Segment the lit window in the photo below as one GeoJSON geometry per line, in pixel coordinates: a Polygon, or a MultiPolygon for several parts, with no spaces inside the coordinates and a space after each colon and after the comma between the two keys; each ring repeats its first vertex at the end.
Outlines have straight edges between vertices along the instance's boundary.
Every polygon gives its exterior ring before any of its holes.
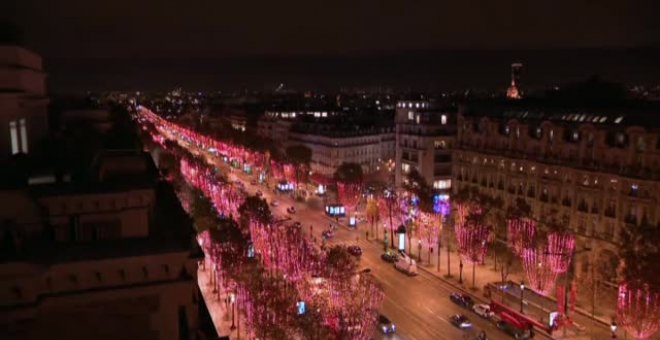
{"type": "Polygon", "coordinates": [[[420,122],[420,115],[416,115],[415,120],[418,125],[420,122]]]}
{"type": "Polygon", "coordinates": [[[420,106],[419,102],[418,104],[417,102],[415,105],[416,108],[419,108],[420,106]]]}
{"type": "Polygon", "coordinates": [[[10,135],[12,147],[12,154],[16,154],[19,153],[19,147],[18,136],[17,125],[16,121],[12,121],[9,123],[10,129],[10,135]]]}
{"type": "Polygon", "coordinates": [[[447,189],[451,188],[451,180],[436,180],[435,182],[434,180],[433,187],[435,189],[447,189]]]}
{"type": "Polygon", "coordinates": [[[410,165],[405,163],[402,163],[402,168],[403,172],[407,174],[408,173],[410,172],[410,165]]]}
{"type": "Polygon", "coordinates": [[[442,125],[446,125],[447,123],[447,117],[446,115],[442,115],[441,118],[441,123],[442,125]]]}
{"type": "Polygon", "coordinates": [[[620,116],[616,118],[614,122],[617,124],[621,123],[621,121],[622,121],[624,117],[622,116],[620,116]]]}
{"type": "Polygon", "coordinates": [[[415,119],[414,115],[414,111],[408,111],[408,118],[409,120],[413,120],[415,119]]]}

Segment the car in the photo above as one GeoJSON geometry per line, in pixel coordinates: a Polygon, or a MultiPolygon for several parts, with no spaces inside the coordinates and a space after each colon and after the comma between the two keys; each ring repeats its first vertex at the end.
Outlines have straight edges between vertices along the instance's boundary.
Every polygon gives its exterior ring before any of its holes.
{"type": "Polygon", "coordinates": [[[472,308],[475,313],[481,317],[488,319],[490,319],[494,314],[495,313],[491,310],[490,305],[486,304],[474,304],[472,308]]]}
{"type": "Polygon", "coordinates": [[[381,314],[380,313],[378,320],[379,324],[378,324],[380,329],[383,333],[384,334],[392,334],[396,332],[396,325],[390,321],[387,317],[381,314]]]}
{"type": "Polygon", "coordinates": [[[323,239],[327,240],[333,238],[334,236],[334,232],[330,230],[326,230],[322,232],[322,235],[323,239]]]}
{"type": "Polygon", "coordinates": [[[529,339],[528,333],[524,331],[519,329],[512,325],[504,321],[499,321],[496,325],[498,329],[502,330],[505,333],[517,340],[524,340],[529,339]]]}
{"type": "Polygon", "coordinates": [[[398,256],[397,254],[393,252],[387,251],[381,255],[381,259],[389,263],[394,263],[398,261],[398,256]]]}
{"type": "Polygon", "coordinates": [[[279,203],[276,201],[271,201],[271,204],[269,204],[273,207],[275,207],[279,206],[279,203]]]}
{"type": "Polygon", "coordinates": [[[291,214],[295,214],[296,212],[296,211],[295,207],[292,206],[286,209],[287,213],[291,214]]]}
{"type": "Polygon", "coordinates": [[[472,327],[472,323],[470,322],[466,316],[459,314],[455,314],[450,317],[450,320],[451,324],[461,329],[467,329],[472,327]]]}
{"type": "Polygon", "coordinates": [[[362,255],[362,251],[360,247],[356,245],[352,245],[354,246],[349,246],[347,249],[350,254],[354,256],[358,257],[362,255]]]}
{"type": "Polygon", "coordinates": [[[474,302],[471,297],[466,294],[455,292],[450,295],[450,300],[460,306],[467,308],[471,308],[474,304],[474,302]]]}

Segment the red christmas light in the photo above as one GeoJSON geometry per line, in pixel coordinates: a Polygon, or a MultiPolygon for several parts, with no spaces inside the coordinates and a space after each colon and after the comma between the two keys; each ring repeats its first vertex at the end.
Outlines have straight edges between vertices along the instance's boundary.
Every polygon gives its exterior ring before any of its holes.
{"type": "Polygon", "coordinates": [[[536,234],[536,222],[530,219],[524,218],[516,218],[508,220],[508,236],[509,246],[516,255],[521,256],[524,249],[532,247],[536,234]]]}
{"type": "Polygon", "coordinates": [[[539,249],[535,248],[526,248],[522,252],[523,267],[529,283],[529,288],[542,295],[548,296],[553,289],[557,278],[557,273],[553,270],[548,260],[548,256],[543,248],[539,249]]]}
{"type": "Polygon", "coordinates": [[[626,331],[637,339],[650,339],[660,328],[660,293],[654,290],[647,284],[634,284],[624,283],[619,286],[617,309],[617,321],[626,331]]]}

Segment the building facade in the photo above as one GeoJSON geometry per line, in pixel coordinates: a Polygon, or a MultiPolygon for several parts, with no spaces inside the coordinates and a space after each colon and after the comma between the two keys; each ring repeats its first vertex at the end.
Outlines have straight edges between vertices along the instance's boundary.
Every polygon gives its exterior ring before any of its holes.
{"type": "Polygon", "coordinates": [[[327,176],[332,177],[336,169],[343,163],[355,163],[361,165],[365,174],[373,173],[382,169],[383,165],[394,158],[395,150],[395,141],[393,129],[386,127],[355,131],[337,131],[330,126],[315,124],[298,124],[289,133],[287,145],[304,145],[312,150],[311,171],[327,176]]]}
{"type": "Polygon", "coordinates": [[[198,290],[196,280],[197,260],[193,253],[189,223],[174,222],[170,225],[163,225],[165,211],[181,211],[173,191],[157,187],[148,155],[131,151],[99,154],[95,166],[95,180],[84,184],[46,179],[23,189],[0,190],[1,243],[0,280],[0,336],[4,339],[42,339],[46,338],[71,339],[112,339],[121,338],[144,339],[172,339],[193,338],[198,322],[198,290]]]}
{"type": "Polygon", "coordinates": [[[521,104],[517,106],[469,107],[462,109],[458,121],[458,141],[454,151],[455,161],[453,166],[454,192],[470,187],[500,198],[508,205],[522,198],[532,207],[534,218],[541,221],[551,214],[559,214],[568,218],[569,227],[578,237],[575,272],[578,277],[589,272],[590,266],[599,266],[605,273],[606,280],[614,288],[619,262],[617,255],[617,244],[621,229],[633,224],[646,224],[660,227],[660,137],[657,113],[622,109],[616,112],[576,110],[559,110],[521,104]]]}
{"type": "Polygon", "coordinates": [[[0,162],[5,161],[12,156],[20,153],[27,154],[47,135],[48,129],[47,108],[49,100],[46,96],[46,88],[45,83],[46,75],[43,71],[41,57],[25,48],[14,46],[0,46],[0,136],[0,162]]]}
{"type": "Polygon", "coordinates": [[[397,186],[401,186],[406,180],[407,175],[414,169],[424,178],[428,185],[439,191],[449,191],[452,186],[452,149],[455,143],[456,125],[456,111],[452,109],[435,108],[429,101],[419,100],[398,101],[396,108],[395,122],[396,126],[396,160],[395,181],[397,186]]]}

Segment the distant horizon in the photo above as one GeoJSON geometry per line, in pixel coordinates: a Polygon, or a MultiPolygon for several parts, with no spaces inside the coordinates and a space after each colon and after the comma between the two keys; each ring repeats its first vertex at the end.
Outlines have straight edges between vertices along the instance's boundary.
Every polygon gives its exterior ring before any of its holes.
{"type": "Polygon", "coordinates": [[[45,72],[49,74],[49,92],[60,93],[105,89],[159,91],[178,86],[198,90],[268,89],[282,83],[299,90],[327,90],[351,87],[380,87],[398,90],[433,91],[450,91],[468,89],[500,90],[508,87],[510,63],[523,62],[523,88],[545,88],[582,80],[597,74],[605,80],[631,85],[641,84],[648,85],[660,83],[660,45],[620,48],[512,49],[413,50],[363,54],[359,56],[337,55],[331,56],[309,55],[265,55],[213,57],[107,58],[44,58],[45,72]]]}

